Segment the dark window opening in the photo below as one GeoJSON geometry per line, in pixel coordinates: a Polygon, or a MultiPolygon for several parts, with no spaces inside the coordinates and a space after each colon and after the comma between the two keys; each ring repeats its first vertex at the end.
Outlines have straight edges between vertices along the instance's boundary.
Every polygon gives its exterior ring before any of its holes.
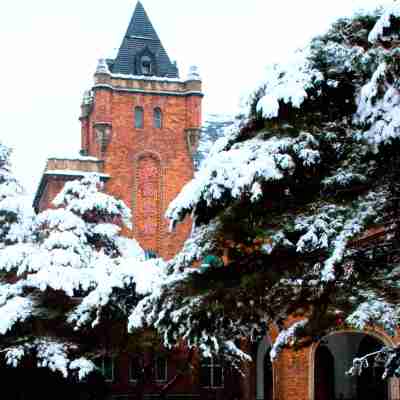
{"type": "Polygon", "coordinates": [[[202,387],[207,388],[221,388],[224,386],[223,367],[221,363],[218,359],[210,358],[206,358],[201,361],[200,378],[200,382],[202,387]]]}
{"type": "Polygon", "coordinates": [[[141,71],[143,75],[151,75],[152,73],[152,66],[151,59],[147,56],[143,56],[141,59],[141,71]]]}
{"type": "Polygon", "coordinates": [[[159,258],[158,254],[153,250],[149,249],[147,250],[145,250],[145,259],[147,260],[152,259],[159,258]]]}
{"type": "Polygon", "coordinates": [[[135,356],[130,359],[129,372],[129,380],[135,382],[140,380],[144,372],[143,370],[144,366],[143,359],[139,356],[135,356]]]}
{"type": "Polygon", "coordinates": [[[144,126],[144,112],[142,107],[136,107],[135,110],[135,128],[140,129],[142,129],[144,126]]]}
{"type": "Polygon", "coordinates": [[[111,356],[104,356],[95,361],[96,366],[97,366],[104,377],[105,381],[111,382],[114,381],[114,358],[111,356]]]}
{"type": "Polygon", "coordinates": [[[155,381],[166,381],[167,379],[167,361],[166,357],[162,356],[157,356],[154,362],[154,377],[155,381]]]}

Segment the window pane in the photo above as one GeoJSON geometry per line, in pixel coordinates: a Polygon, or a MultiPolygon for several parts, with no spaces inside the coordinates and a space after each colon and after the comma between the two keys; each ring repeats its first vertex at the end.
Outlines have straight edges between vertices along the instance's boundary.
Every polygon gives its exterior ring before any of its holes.
{"type": "Polygon", "coordinates": [[[145,75],[150,75],[152,71],[151,70],[151,59],[147,56],[143,56],[141,60],[141,66],[142,74],[145,75]]]}
{"type": "Polygon", "coordinates": [[[162,128],[162,113],[160,109],[158,108],[157,107],[154,111],[154,127],[160,129],[162,128]]]}
{"type": "Polygon", "coordinates": [[[135,128],[143,128],[143,108],[139,107],[136,107],[135,110],[135,128]]]}
{"type": "Polygon", "coordinates": [[[155,369],[155,380],[162,381],[168,380],[167,379],[167,361],[165,357],[158,357],[156,358],[155,369]]]}
{"type": "Polygon", "coordinates": [[[133,357],[130,362],[130,367],[129,371],[130,375],[129,379],[132,381],[136,381],[140,379],[142,367],[141,363],[141,359],[138,357],[133,357]]]}
{"type": "Polygon", "coordinates": [[[220,365],[216,365],[213,369],[213,387],[222,387],[223,385],[223,369],[220,365]]]}
{"type": "Polygon", "coordinates": [[[200,370],[200,382],[201,386],[206,387],[211,387],[211,373],[212,371],[210,366],[208,365],[206,365],[202,364],[200,370]]]}
{"type": "Polygon", "coordinates": [[[154,250],[148,249],[149,250],[145,250],[145,259],[147,260],[151,259],[155,259],[159,257],[158,255],[154,250]]]}
{"type": "Polygon", "coordinates": [[[103,365],[102,370],[104,378],[108,381],[112,381],[114,377],[113,378],[114,373],[113,369],[114,369],[113,361],[112,357],[106,356],[103,359],[103,365]]]}

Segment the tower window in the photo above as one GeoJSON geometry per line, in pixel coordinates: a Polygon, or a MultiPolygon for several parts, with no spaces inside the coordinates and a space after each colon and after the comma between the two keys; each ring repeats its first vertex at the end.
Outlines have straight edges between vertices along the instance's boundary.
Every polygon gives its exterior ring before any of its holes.
{"type": "Polygon", "coordinates": [[[149,249],[145,250],[145,258],[146,260],[159,258],[158,254],[154,251],[154,250],[149,249]]]}
{"type": "Polygon", "coordinates": [[[143,56],[141,59],[141,71],[143,75],[151,75],[152,73],[152,65],[150,57],[146,56],[143,56]]]}
{"type": "Polygon", "coordinates": [[[144,111],[142,107],[136,107],[135,110],[135,128],[140,129],[142,129],[144,126],[144,111]]]}
{"type": "Polygon", "coordinates": [[[160,129],[162,128],[162,112],[160,108],[155,108],[154,111],[154,127],[160,129]]]}
{"type": "Polygon", "coordinates": [[[221,363],[218,359],[212,358],[204,358],[201,363],[201,369],[200,376],[201,386],[205,388],[222,388],[224,385],[223,368],[221,363]]]}

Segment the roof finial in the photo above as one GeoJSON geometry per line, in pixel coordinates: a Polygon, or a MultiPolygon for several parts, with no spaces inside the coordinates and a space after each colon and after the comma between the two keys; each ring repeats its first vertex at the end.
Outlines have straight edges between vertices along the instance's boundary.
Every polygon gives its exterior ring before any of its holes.
{"type": "Polygon", "coordinates": [[[194,65],[193,65],[189,67],[189,71],[187,76],[187,80],[200,81],[201,81],[201,77],[198,66],[194,65]]]}
{"type": "Polygon", "coordinates": [[[109,74],[110,72],[107,64],[105,59],[103,58],[102,58],[98,60],[98,62],[96,70],[96,74],[109,74]]]}

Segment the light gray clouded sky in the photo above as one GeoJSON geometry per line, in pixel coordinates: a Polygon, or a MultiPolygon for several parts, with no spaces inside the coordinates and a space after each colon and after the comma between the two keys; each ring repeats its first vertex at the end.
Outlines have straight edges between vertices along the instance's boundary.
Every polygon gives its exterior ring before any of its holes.
{"type": "MultiPolygon", "coordinates": [[[[48,156],[77,153],[80,146],[79,107],[83,91],[90,87],[98,58],[110,55],[120,44],[136,4],[136,0],[12,0],[0,2],[0,45],[1,51],[0,74],[0,139],[6,144],[14,147],[14,169],[29,193],[34,192],[48,156]]],[[[331,22],[341,16],[348,16],[358,9],[372,9],[390,0],[269,0],[141,0],[171,58],[177,60],[181,76],[185,76],[189,66],[195,64],[199,66],[204,81],[204,111],[209,112],[231,112],[235,110],[243,93],[249,92],[262,79],[265,65],[286,59],[296,48],[303,47],[312,36],[324,32],[331,22]]]]}

